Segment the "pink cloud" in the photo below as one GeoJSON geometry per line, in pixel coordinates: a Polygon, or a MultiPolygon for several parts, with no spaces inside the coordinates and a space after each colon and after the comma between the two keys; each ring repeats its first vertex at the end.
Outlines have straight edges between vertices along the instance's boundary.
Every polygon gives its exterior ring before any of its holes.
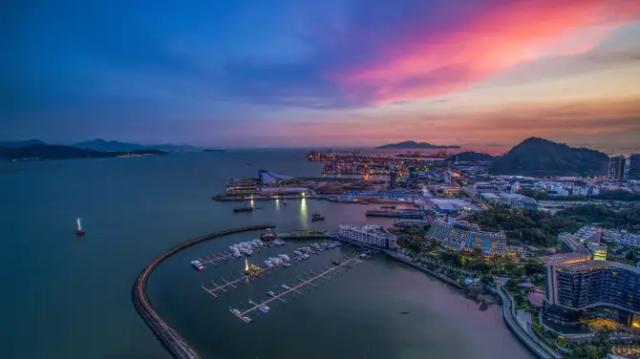
{"type": "Polygon", "coordinates": [[[438,33],[432,30],[411,34],[399,39],[393,44],[376,44],[379,50],[373,62],[338,72],[334,76],[348,97],[378,104],[427,98],[462,90],[514,65],[547,56],[563,56],[581,53],[592,49],[613,30],[638,18],[640,14],[640,0],[540,0],[536,1],[509,1],[500,6],[479,12],[461,26],[438,33]]]}

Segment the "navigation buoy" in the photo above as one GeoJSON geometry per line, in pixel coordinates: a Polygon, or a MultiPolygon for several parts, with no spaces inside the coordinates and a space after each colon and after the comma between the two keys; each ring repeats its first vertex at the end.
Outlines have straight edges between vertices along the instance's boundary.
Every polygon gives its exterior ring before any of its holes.
{"type": "Polygon", "coordinates": [[[77,236],[82,236],[86,234],[85,230],[83,230],[82,226],[81,219],[79,216],[76,220],[76,226],[77,224],[76,233],[77,236]]]}

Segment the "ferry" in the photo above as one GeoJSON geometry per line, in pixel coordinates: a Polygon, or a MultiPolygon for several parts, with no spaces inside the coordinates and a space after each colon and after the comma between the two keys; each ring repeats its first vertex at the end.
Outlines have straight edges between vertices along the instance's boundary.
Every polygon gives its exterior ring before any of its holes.
{"type": "Polygon", "coordinates": [[[194,269],[200,271],[201,271],[206,267],[198,260],[193,260],[190,262],[194,269]]]}

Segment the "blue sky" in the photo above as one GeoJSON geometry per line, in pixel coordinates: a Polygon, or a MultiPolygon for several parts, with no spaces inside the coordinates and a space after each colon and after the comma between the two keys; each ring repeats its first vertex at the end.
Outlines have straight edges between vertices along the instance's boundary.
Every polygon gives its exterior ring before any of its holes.
{"type": "Polygon", "coordinates": [[[574,143],[601,146],[614,140],[627,147],[635,145],[633,136],[640,135],[640,89],[628,79],[639,74],[640,48],[633,39],[640,35],[638,2],[620,0],[544,1],[474,1],[284,1],[150,2],[4,2],[0,14],[0,138],[40,138],[53,142],[70,142],[98,137],[144,142],[174,142],[226,146],[368,145],[409,138],[439,143],[510,144],[533,134],[574,143]],[[531,118],[539,118],[544,126],[530,127],[531,118]],[[514,119],[503,118],[505,113],[517,113],[514,119]],[[567,113],[566,108],[584,109],[567,113]]]}

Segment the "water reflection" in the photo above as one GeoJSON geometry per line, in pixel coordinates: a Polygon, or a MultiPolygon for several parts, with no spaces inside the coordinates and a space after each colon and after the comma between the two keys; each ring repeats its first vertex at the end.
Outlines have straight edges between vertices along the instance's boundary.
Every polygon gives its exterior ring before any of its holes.
{"type": "Polygon", "coordinates": [[[300,222],[302,227],[306,228],[307,226],[308,221],[307,202],[306,198],[303,197],[300,202],[300,222]]]}

